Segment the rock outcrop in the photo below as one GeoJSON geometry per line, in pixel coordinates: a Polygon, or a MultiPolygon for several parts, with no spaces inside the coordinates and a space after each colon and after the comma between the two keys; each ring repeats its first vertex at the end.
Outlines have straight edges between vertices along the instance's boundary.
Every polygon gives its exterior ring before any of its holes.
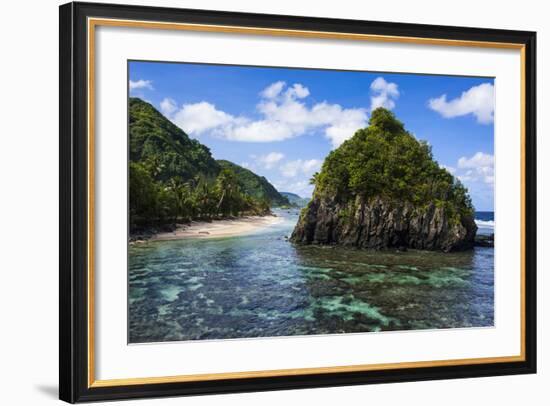
{"type": "Polygon", "coordinates": [[[444,208],[433,205],[420,209],[409,203],[390,203],[381,198],[374,198],[367,202],[357,196],[356,201],[343,205],[329,198],[316,198],[312,200],[301,216],[291,236],[291,241],[304,244],[330,244],[369,249],[385,249],[392,248],[403,250],[408,248],[426,250],[438,250],[446,252],[473,248],[477,227],[472,217],[463,217],[458,221],[449,218],[444,208]]]}
{"type": "Polygon", "coordinates": [[[437,250],[446,252],[469,249],[474,246],[477,227],[474,221],[474,209],[466,188],[450,172],[435,161],[429,144],[416,139],[390,111],[380,107],[372,112],[368,127],[357,131],[352,137],[328,155],[323,164],[321,171],[312,177],[315,188],[312,199],[302,212],[290,240],[302,244],[331,244],[370,249],[406,249],[437,250]]]}

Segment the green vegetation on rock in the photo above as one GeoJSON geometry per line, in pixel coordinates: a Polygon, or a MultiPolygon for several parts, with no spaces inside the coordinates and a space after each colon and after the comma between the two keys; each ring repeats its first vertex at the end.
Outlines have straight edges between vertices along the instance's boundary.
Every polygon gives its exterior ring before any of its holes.
{"type": "Polygon", "coordinates": [[[473,215],[473,207],[467,191],[461,182],[433,159],[431,148],[426,142],[417,140],[389,110],[379,108],[373,111],[368,127],[357,131],[354,136],[328,155],[319,174],[314,177],[316,195],[331,194],[342,200],[354,199],[358,194],[367,199],[377,196],[401,202],[407,201],[417,206],[426,206],[433,203],[459,215],[473,215]]]}
{"type": "Polygon", "coordinates": [[[467,191],[460,181],[434,160],[430,146],[425,142],[417,140],[389,110],[378,108],[372,112],[368,127],[360,130],[327,156],[320,172],[315,174],[311,180],[315,187],[313,199],[302,213],[292,237],[295,242],[341,244],[370,248],[383,248],[392,247],[451,250],[470,248],[473,244],[476,228],[473,218],[474,209],[467,191]]]}

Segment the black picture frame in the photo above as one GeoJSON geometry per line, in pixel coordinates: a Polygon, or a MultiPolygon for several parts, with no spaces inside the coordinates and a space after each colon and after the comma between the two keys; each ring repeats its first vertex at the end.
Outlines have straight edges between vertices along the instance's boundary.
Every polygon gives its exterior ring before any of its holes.
{"type": "Polygon", "coordinates": [[[59,398],[70,403],[77,402],[150,397],[227,393],[381,383],[536,373],[536,36],[535,32],[335,19],[136,6],[84,3],[68,3],[60,7],[60,32],[59,37],[60,61],[60,101],[59,112],[60,134],[60,205],[59,300],[60,334],[59,349],[60,357],[59,398]],[[389,36],[521,44],[524,48],[525,55],[524,112],[524,144],[525,150],[524,173],[524,237],[524,309],[525,358],[521,361],[480,364],[402,368],[398,369],[230,379],[190,382],[154,383],[98,387],[90,386],[88,378],[88,278],[87,212],[89,201],[87,185],[87,127],[88,123],[87,96],[87,21],[89,17],[266,28],[308,31],[337,32],[389,36]]]}

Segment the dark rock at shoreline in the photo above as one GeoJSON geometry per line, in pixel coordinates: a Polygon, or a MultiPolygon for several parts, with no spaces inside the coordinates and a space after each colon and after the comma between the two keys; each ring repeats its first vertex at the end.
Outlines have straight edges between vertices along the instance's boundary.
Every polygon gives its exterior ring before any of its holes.
{"type": "Polygon", "coordinates": [[[491,235],[476,235],[474,244],[475,246],[486,247],[494,247],[494,234],[489,234],[491,235]]]}
{"type": "Polygon", "coordinates": [[[174,232],[177,228],[177,224],[173,223],[169,223],[154,227],[145,227],[139,228],[132,230],[129,236],[129,242],[144,241],[151,239],[152,237],[161,232],[174,232]]]}
{"type": "Polygon", "coordinates": [[[131,243],[139,242],[143,242],[148,240],[152,238],[154,234],[133,234],[129,236],[128,241],[131,243]]]}
{"type": "Polygon", "coordinates": [[[458,221],[449,217],[444,208],[430,203],[427,207],[419,208],[409,203],[400,203],[390,202],[378,197],[365,202],[359,196],[353,202],[339,203],[335,198],[325,197],[315,197],[301,215],[291,237],[292,242],[304,244],[340,245],[368,249],[383,249],[392,248],[402,251],[407,249],[436,250],[445,252],[471,249],[474,245],[477,227],[472,216],[461,216],[458,221]]]}

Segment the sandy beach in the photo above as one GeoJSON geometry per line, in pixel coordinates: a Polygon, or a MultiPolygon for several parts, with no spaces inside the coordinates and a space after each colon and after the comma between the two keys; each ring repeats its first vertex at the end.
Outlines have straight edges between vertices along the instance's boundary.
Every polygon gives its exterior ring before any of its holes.
{"type": "Polygon", "coordinates": [[[157,234],[150,239],[152,240],[171,240],[193,238],[210,238],[231,237],[253,233],[267,227],[270,227],[283,221],[282,218],[274,216],[251,216],[235,219],[215,220],[211,222],[192,222],[188,225],[178,225],[178,228],[172,232],[165,232],[157,234]]]}

